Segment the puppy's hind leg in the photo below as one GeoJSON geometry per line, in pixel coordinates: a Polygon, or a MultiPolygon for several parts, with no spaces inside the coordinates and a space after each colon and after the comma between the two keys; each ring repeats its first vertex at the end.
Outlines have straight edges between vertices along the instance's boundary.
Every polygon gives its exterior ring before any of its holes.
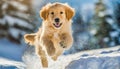
{"type": "Polygon", "coordinates": [[[41,63],[44,68],[47,67],[48,67],[48,62],[47,57],[44,50],[43,51],[41,46],[37,46],[36,48],[36,52],[39,56],[41,60],[41,63]]]}

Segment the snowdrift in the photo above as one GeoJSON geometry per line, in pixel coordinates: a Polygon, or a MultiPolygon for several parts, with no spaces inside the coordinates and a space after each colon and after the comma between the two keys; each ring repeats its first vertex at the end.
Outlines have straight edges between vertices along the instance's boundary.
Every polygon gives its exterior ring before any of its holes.
{"type": "MultiPolygon", "coordinates": [[[[115,47],[103,49],[93,50],[89,51],[85,51],[74,54],[68,55],[61,55],[58,59],[58,60],[54,62],[55,61],[52,61],[49,57],[49,68],[45,68],[48,69],[120,69],[120,46],[115,47]]],[[[0,66],[4,67],[9,66],[14,66],[19,69],[44,69],[41,66],[39,58],[34,54],[34,48],[31,48],[27,51],[26,52],[23,58],[23,60],[25,62],[19,62],[6,59],[2,60],[4,58],[0,58],[0,66]]]]}

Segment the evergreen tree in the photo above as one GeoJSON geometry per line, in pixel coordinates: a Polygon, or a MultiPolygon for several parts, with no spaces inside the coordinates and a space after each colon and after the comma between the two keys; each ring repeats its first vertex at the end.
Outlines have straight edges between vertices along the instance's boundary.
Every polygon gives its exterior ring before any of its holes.
{"type": "Polygon", "coordinates": [[[104,48],[110,46],[110,44],[113,40],[111,39],[114,38],[110,36],[111,34],[112,29],[113,31],[113,27],[112,23],[113,25],[113,20],[112,15],[108,14],[107,12],[106,14],[107,8],[105,4],[104,4],[102,0],[99,0],[95,5],[95,13],[93,19],[90,24],[90,30],[92,37],[93,35],[93,40],[92,38],[91,43],[97,45],[97,46],[92,47],[94,48],[98,48],[96,47],[100,48],[104,48]]]}
{"type": "Polygon", "coordinates": [[[34,13],[32,8],[32,4],[31,2],[33,1],[29,0],[30,1],[26,0],[1,0],[0,3],[0,38],[6,38],[16,43],[19,43],[20,44],[24,34],[27,32],[27,33],[29,32],[33,32],[34,28],[35,30],[36,22],[32,21],[34,20],[34,15],[33,17],[34,13]]]}

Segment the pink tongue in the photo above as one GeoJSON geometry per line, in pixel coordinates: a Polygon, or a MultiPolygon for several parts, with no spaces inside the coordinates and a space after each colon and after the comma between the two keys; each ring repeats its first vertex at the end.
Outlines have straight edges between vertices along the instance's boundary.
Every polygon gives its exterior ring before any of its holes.
{"type": "Polygon", "coordinates": [[[56,26],[59,26],[59,23],[56,23],[56,26]]]}

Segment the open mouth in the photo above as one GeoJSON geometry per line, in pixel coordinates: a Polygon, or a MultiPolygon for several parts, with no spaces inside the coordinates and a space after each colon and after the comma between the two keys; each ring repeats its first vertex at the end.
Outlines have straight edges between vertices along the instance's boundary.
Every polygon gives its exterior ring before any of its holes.
{"type": "Polygon", "coordinates": [[[61,23],[53,23],[53,25],[57,28],[58,28],[63,24],[61,23]]]}

